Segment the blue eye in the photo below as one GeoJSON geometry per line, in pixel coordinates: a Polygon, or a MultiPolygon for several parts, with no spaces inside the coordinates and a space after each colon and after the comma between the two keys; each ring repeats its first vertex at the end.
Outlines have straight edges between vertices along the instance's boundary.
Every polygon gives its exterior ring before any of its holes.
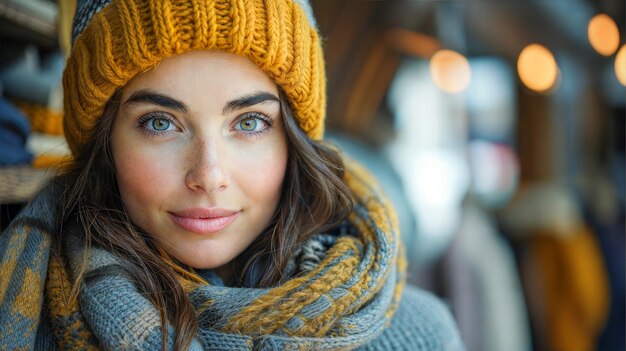
{"type": "Polygon", "coordinates": [[[246,118],[239,122],[239,124],[242,130],[249,132],[253,131],[256,129],[257,125],[258,124],[256,119],[252,118],[246,118]]]}
{"type": "Polygon", "coordinates": [[[171,124],[171,123],[168,119],[157,117],[159,118],[154,118],[150,121],[150,125],[154,130],[159,131],[164,131],[168,130],[171,124]]]}
{"type": "Polygon", "coordinates": [[[256,134],[261,133],[269,129],[273,122],[271,119],[259,113],[251,113],[240,119],[237,123],[235,127],[236,130],[243,132],[247,134],[256,134]]]}
{"type": "Polygon", "coordinates": [[[171,117],[163,113],[156,112],[149,114],[145,115],[139,118],[138,123],[138,128],[144,132],[150,135],[164,135],[170,132],[178,129],[175,120],[171,117]]]}

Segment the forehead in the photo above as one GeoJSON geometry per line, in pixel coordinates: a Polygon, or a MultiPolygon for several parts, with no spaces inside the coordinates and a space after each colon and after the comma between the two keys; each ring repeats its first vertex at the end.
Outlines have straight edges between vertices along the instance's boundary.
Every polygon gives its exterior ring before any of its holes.
{"type": "Polygon", "coordinates": [[[182,100],[198,98],[205,99],[209,96],[216,100],[223,100],[253,92],[263,91],[278,95],[278,89],[276,83],[264,72],[246,57],[220,51],[210,50],[212,51],[193,51],[163,59],[158,65],[151,69],[137,75],[124,89],[123,100],[135,91],[148,88],[159,92],[179,96],[182,100]]]}

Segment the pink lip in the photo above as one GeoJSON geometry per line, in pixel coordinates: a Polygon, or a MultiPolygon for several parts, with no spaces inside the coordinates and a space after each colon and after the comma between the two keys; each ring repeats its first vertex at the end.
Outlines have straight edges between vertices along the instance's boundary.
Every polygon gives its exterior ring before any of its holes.
{"type": "Polygon", "coordinates": [[[233,222],[241,211],[235,211],[218,208],[189,208],[182,210],[169,213],[174,222],[185,230],[200,234],[210,234],[218,232],[225,228],[233,222]]]}

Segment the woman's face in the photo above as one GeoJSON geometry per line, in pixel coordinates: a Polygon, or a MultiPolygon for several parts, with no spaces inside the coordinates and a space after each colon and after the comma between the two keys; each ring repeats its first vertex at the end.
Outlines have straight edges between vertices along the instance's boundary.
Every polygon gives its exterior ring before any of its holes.
{"type": "Polygon", "coordinates": [[[116,167],[116,175],[123,204],[132,221],[154,238],[164,244],[169,253],[185,264],[197,268],[219,268],[243,252],[270,222],[279,202],[288,156],[287,145],[276,84],[247,58],[218,51],[194,51],[162,60],[157,68],[138,75],[123,91],[120,107],[112,128],[111,145],[116,167]]]}

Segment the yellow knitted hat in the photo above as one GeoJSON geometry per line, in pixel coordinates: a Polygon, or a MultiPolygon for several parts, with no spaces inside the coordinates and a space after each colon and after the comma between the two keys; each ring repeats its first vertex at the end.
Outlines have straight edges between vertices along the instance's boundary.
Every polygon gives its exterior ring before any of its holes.
{"type": "Polygon", "coordinates": [[[74,23],[74,43],[63,75],[64,97],[64,123],[65,135],[74,156],[85,145],[97,119],[101,116],[108,100],[118,88],[122,87],[137,74],[155,66],[164,58],[194,50],[221,50],[247,57],[273,79],[285,92],[289,99],[299,125],[310,138],[317,140],[323,137],[325,110],[325,76],[323,54],[317,30],[308,5],[296,0],[127,0],[93,1],[83,6],[79,1],[74,23]]]}

